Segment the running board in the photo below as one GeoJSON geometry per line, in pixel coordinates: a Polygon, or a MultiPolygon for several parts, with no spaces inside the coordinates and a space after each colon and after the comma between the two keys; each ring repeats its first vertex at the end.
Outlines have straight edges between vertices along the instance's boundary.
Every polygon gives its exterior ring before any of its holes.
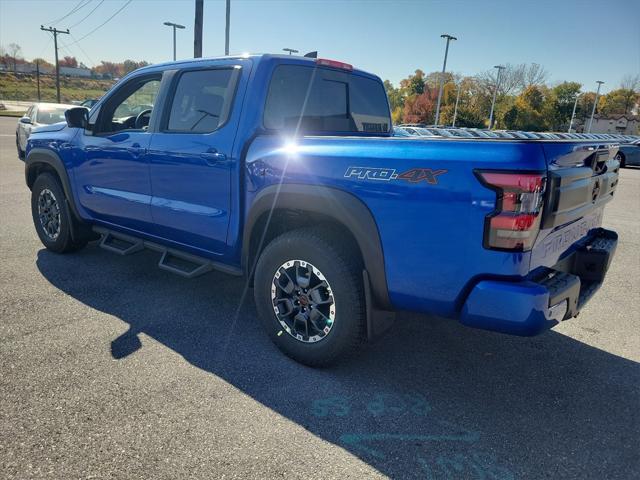
{"type": "Polygon", "coordinates": [[[157,267],[162,269],[187,278],[193,278],[213,270],[217,270],[231,275],[242,276],[243,272],[240,268],[234,267],[164,246],[160,244],[100,227],[93,227],[94,232],[101,234],[100,247],[120,255],[129,255],[145,249],[149,249],[161,253],[161,257],[157,267]]]}
{"type": "Polygon", "coordinates": [[[145,248],[142,240],[122,234],[117,234],[108,231],[104,233],[99,232],[103,235],[100,242],[100,247],[120,255],[129,255],[140,251],[145,248]]]}
{"type": "Polygon", "coordinates": [[[165,250],[159,262],[158,267],[162,269],[188,278],[192,278],[211,271],[213,268],[210,261],[186,254],[180,253],[173,251],[165,250]]]}

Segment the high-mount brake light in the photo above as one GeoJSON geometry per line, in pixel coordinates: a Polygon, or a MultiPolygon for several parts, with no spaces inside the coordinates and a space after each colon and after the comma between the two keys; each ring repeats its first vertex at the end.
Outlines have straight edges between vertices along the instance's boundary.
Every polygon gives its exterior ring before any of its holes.
{"type": "Polygon", "coordinates": [[[531,173],[478,171],[477,175],[483,184],[496,192],[496,209],[485,219],[484,244],[485,248],[515,251],[528,251],[532,248],[540,228],[540,219],[543,207],[546,178],[545,173],[531,173]]]}
{"type": "Polygon", "coordinates": [[[339,69],[351,71],[353,70],[353,66],[346,63],[333,60],[319,58],[315,60],[317,65],[326,66],[339,69]]]}

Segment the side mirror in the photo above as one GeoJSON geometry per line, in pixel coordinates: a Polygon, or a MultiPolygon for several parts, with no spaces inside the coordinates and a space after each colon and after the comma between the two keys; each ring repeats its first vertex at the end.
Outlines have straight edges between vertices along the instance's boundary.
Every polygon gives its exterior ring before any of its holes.
{"type": "Polygon", "coordinates": [[[86,128],[88,124],[89,110],[85,107],[74,107],[65,111],[65,117],[68,127],[73,128],[86,128]]]}
{"type": "Polygon", "coordinates": [[[21,123],[26,124],[32,124],[30,117],[24,116],[19,119],[20,124],[21,123]]]}

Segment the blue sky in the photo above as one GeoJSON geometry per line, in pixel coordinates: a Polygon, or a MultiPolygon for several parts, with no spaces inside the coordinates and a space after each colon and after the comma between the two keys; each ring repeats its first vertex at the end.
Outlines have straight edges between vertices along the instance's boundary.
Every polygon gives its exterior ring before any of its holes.
{"type": "MultiPolygon", "coordinates": [[[[623,75],[640,73],[640,0],[563,1],[559,0],[517,1],[488,0],[478,1],[291,0],[287,1],[255,0],[231,0],[231,53],[254,52],[280,52],[283,47],[292,47],[304,52],[317,49],[322,57],[342,60],[397,83],[419,67],[427,72],[441,69],[444,46],[440,33],[455,34],[459,40],[452,43],[447,70],[472,75],[500,63],[540,63],[549,71],[551,83],[567,80],[582,82],[585,90],[594,88],[596,80],[605,80],[604,91],[617,87],[623,75]]],[[[78,44],[68,45],[100,24],[125,4],[127,0],[106,0],[87,19],[72,29],[73,37],[62,36],[62,55],[71,54],[90,66],[104,60],[144,59],[153,63],[172,59],[171,30],[161,24],[167,20],[183,24],[188,28],[178,32],[178,58],[193,56],[193,30],[194,0],[134,0],[115,18],[78,44]]],[[[19,43],[26,58],[38,56],[53,60],[53,45],[40,27],[72,10],[81,0],[0,0],[0,44],[19,43]]],[[[224,0],[204,0],[204,56],[216,56],[224,53],[224,0]]],[[[91,2],[55,26],[66,28],[81,20],[101,0],[83,0],[91,2]]]]}

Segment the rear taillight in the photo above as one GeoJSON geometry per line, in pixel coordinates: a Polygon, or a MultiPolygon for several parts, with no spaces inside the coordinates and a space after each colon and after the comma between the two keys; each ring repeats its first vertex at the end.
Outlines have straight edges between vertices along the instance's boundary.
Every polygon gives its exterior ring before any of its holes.
{"type": "Polygon", "coordinates": [[[484,244],[486,248],[516,251],[526,251],[531,249],[538,233],[544,200],[546,177],[544,173],[514,173],[478,171],[477,175],[483,184],[496,192],[496,209],[485,218],[484,244]]]}

